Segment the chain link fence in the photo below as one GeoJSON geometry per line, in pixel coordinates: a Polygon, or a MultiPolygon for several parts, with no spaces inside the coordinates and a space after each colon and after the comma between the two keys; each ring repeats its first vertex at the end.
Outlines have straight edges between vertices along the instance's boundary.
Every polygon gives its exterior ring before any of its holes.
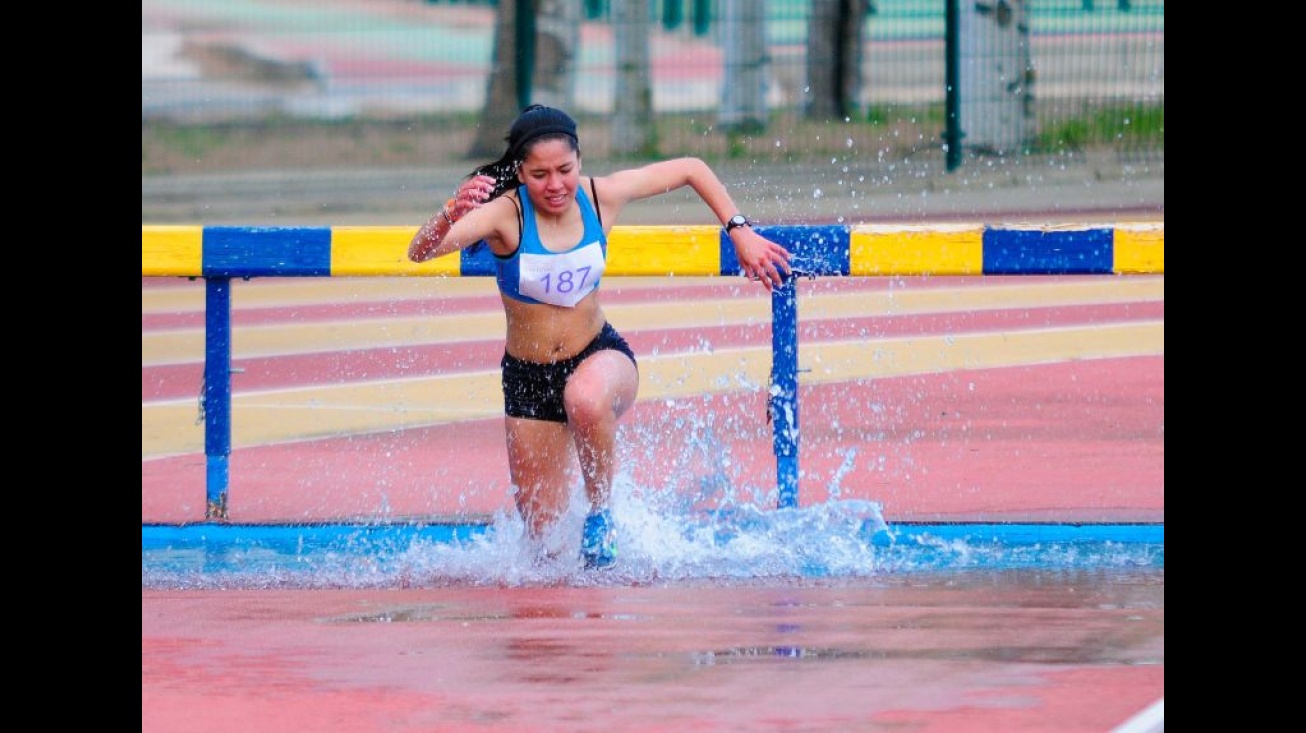
{"type": "MultiPolygon", "coordinates": [[[[409,165],[467,155],[482,116],[495,56],[494,32],[499,3],[446,0],[143,0],[143,175],[270,166],[290,168],[409,165]]],[[[777,163],[853,156],[892,160],[941,154],[947,116],[947,0],[871,0],[860,20],[862,44],[853,109],[842,119],[815,119],[807,114],[810,90],[808,25],[814,0],[766,0],[764,26],[765,123],[744,133],[721,123],[722,100],[733,77],[725,65],[723,0],[648,0],[649,68],[658,154],[777,163]]],[[[1027,60],[1023,69],[998,71],[1024,85],[1019,155],[1072,155],[1103,149],[1128,160],[1164,158],[1164,1],[1149,0],[960,0],[963,11],[996,18],[1016,10],[1027,60]]],[[[566,67],[561,87],[536,89],[536,100],[564,106],[583,123],[587,155],[609,156],[618,60],[610,0],[534,0],[536,6],[562,3],[575,19],[573,48],[536,48],[535,63],[566,67]]]]}

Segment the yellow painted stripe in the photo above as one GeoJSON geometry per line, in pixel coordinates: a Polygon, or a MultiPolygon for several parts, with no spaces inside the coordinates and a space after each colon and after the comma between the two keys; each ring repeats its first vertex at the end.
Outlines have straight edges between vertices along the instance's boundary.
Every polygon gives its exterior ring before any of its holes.
{"type": "MultiPolygon", "coordinates": [[[[380,276],[376,277],[344,277],[258,278],[247,281],[241,280],[233,290],[233,312],[245,308],[298,307],[326,304],[378,302],[388,304],[397,304],[405,301],[452,297],[491,296],[494,307],[501,308],[495,279],[488,277],[435,278],[401,278],[380,276]]],[[[142,287],[142,314],[204,312],[206,307],[204,283],[193,280],[183,287],[142,287]]],[[[644,291],[655,292],[668,286],[705,290],[722,286],[719,279],[699,277],[670,280],[665,277],[625,277],[605,286],[605,291],[629,293],[644,291]]]]}
{"type": "Polygon", "coordinates": [[[1124,224],[1115,226],[1113,243],[1114,259],[1114,271],[1121,274],[1140,273],[1164,273],[1164,223],[1151,223],[1149,224],[1124,224]]]}
{"type": "Polygon", "coordinates": [[[143,226],[142,276],[202,276],[203,227],[190,225],[172,226],[143,226]]]}
{"type": "MultiPolygon", "coordinates": [[[[245,309],[300,307],[329,304],[377,302],[387,304],[397,304],[405,301],[467,296],[494,296],[493,305],[499,306],[497,285],[492,278],[402,278],[382,276],[378,277],[338,277],[260,278],[237,281],[232,290],[233,313],[245,309]]],[[[204,283],[197,281],[176,287],[142,287],[142,314],[204,312],[206,308],[204,283]]],[[[665,285],[665,279],[650,279],[665,285]]]]}
{"type": "Polygon", "coordinates": [[[636,276],[643,275],[698,276],[720,276],[720,228],[715,226],[624,226],[613,228],[609,235],[608,263],[604,275],[636,276]]]}
{"type": "Polygon", "coordinates": [[[418,229],[412,226],[338,226],[332,228],[331,276],[423,275],[430,276],[460,276],[461,255],[455,253],[423,263],[413,263],[407,257],[408,245],[418,229]]]}
{"type": "MultiPolygon", "coordinates": [[[[716,275],[720,273],[719,227],[708,226],[671,227],[616,227],[610,235],[607,274],[626,276],[655,275],[667,276],[716,275]]],[[[379,275],[441,275],[456,276],[460,274],[460,255],[450,255],[422,264],[410,263],[406,257],[407,245],[416,231],[416,227],[334,227],[332,231],[332,275],[374,276],[379,275]]]]}
{"type": "Polygon", "coordinates": [[[850,275],[858,276],[931,274],[936,275],[983,275],[983,235],[985,227],[981,224],[936,224],[932,225],[856,225],[852,227],[850,237],[850,275]]]}

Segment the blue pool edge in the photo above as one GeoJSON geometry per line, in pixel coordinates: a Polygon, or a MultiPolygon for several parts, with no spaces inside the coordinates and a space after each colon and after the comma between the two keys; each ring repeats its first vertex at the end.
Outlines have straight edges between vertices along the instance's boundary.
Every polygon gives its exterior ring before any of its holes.
{"type": "MultiPolygon", "coordinates": [[[[182,524],[142,523],[142,549],[183,549],[231,545],[312,546],[392,544],[405,544],[418,540],[440,543],[455,543],[470,540],[487,532],[491,526],[489,522],[418,522],[384,523],[330,522],[304,523],[254,523],[199,522],[182,524]]],[[[1093,523],[1049,522],[1027,523],[963,522],[917,523],[900,521],[872,531],[870,538],[874,545],[912,545],[925,540],[958,540],[995,543],[1007,546],[1021,546],[1056,543],[1164,544],[1164,523],[1147,522],[1093,523]]]]}

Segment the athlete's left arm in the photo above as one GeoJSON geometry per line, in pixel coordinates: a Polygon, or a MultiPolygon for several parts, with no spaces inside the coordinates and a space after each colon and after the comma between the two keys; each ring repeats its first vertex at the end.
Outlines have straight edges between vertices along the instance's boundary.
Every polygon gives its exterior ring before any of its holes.
{"type": "MultiPolygon", "coordinates": [[[[597,188],[604,212],[612,212],[606,220],[614,223],[625,204],[676,190],[689,185],[711,210],[723,227],[735,215],[741,213],[721,180],[707,164],[698,158],[684,157],[654,163],[638,168],[621,170],[597,181],[597,188]]],[[[729,234],[744,275],[761,281],[768,291],[782,284],[784,274],[789,273],[790,254],[786,249],[756,233],[750,225],[733,229],[729,234]]]]}

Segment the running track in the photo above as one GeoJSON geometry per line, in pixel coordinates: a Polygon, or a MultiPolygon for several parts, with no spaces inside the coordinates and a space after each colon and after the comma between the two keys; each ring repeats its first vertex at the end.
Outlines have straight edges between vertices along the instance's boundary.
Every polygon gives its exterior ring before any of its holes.
{"type": "MultiPolygon", "coordinates": [[[[799,282],[801,505],[839,496],[881,502],[887,520],[1164,521],[1164,277],[1088,277],[836,278],[799,282]]],[[[240,281],[233,283],[233,448],[229,488],[231,521],[293,521],[395,517],[477,519],[510,505],[497,378],[503,335],[502,312],[490,278],[311,278],[240,281]]],[[[721,479],[762,493],[775,486],[775,463],[765,405],[770,362],[770,299],[762,289],[729,279],[610,278],[604,285],[605,310],[641,358],[641,401],[623,424],[624,467],[636,482],[693,494],[721,479]]],[[[206,471],[199,400],[203,363],[204,287],[182,279],[142,278],[143,522],[202,521],[206,471]]]]}
{"type": "MultiPolygon", "coordinates": [[[[975,571],[934,578],[892,577],[854,584],[387,588],[320,590],[142,590],[142,731],[567,731],[690,730],[1149,733],[1164,729],[1164,582],[1155,575],[992,575],[975,571]]],[[[835,279],[799,283],[801,470],[799,503],[861,498],[881,502],[886,520],[1164,521],[1164,277],[1091,277],[835,279]]],[[[496,389],[503,320],[491,278],[260,279],[233,284],[234,448],[231,461],[231,518],[235,522],[474,517],[510,506],[496,389]]],[[[770,360],[769,296],[739,281],[612,278],[604,283],[606,311],[641,357],[641,401],[623,422],[625,465],[635,481],[710,503],[714,486],[775,487],[765,392],[770,360]]],[[[205,461],[197,416],[203,365],[203,284],[145,278],[142,285],[143,523],[203,520],[205,461]]]]}

